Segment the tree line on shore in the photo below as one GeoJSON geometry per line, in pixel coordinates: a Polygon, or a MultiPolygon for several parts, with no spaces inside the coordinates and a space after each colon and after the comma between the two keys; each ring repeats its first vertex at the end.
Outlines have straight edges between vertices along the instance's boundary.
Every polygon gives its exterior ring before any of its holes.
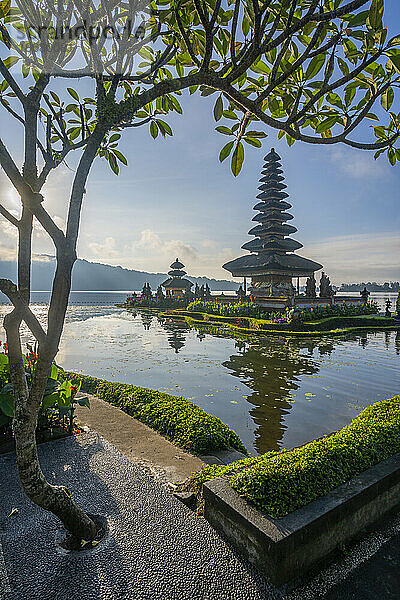
{"type": "Polygon", "coordinates": [[[375,282],[368,282],[345,284],[343,282],[338,291],[343,292],[362,291],[365,286],[369,292],[391,292],[396,293],[400,291],[400,282],[396,281],[397,282],[386,282],[382,284],[375,282]]]}

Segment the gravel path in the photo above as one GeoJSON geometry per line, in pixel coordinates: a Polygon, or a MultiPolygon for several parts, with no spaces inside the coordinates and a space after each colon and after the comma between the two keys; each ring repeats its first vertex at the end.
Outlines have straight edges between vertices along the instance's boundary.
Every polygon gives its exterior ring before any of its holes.
{"type": "MultiPolygon", "coordinates": [[[[45,444],[40,447],[41,464],[49,480],[67,485],[76,500],[90,513],[108,515],[109,535],[95,550],[79,553],[68,553],[57,546],[60,530],[57,519],[31,504],[24,495],[17,479],[14,459],[10,454],[0,458],[0,478],[2,493],[0,514],[3,553],[11,590],[0,586],[0,598],[7,600],[242,600],[274,600],[280,598],[323,598],[322,590],[327,591],[335,582],[334,572],[328,570],[327,576],[320,575],[317,586],[312,582],[297,592],[285,593],[272,587],[245,561],[239,558],[228,545],[209,525],[170,495],[168,491],[143,470],[129,461],[104,439],[92,432],[62,441],[45,444]]],[[[349,572],[349,567],[342,566],[342,576],[349,572]]]]}

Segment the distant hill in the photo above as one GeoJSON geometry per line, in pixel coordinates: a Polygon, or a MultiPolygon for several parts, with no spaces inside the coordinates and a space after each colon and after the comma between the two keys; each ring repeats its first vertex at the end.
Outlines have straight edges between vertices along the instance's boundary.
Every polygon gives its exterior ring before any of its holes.
{"type": "Polygon", "coordinates": [[[366,287],[368,291],[373,292],[383,292],[396,293],[400,291],[400,282],[388,282],[381,284],[374,282],[361,282],[363,283],[342,284],[340,288],[339,287],[339,292],[343,291],[350,292],[361,291],[366,287]]]}
{"type": "MultiPolygon", "coordinates": [[[[169,276],[164,273],[155,273],[126,269],[119,266],[114,266],[91,262],[79,258],[74,265],[72,279],[72,291],[116,291],[123,290],[130,291],[141,290],[145,282],[149,282],[153,291],[169,276]]],[[[51,284],[55,269],[55,258],[48,257],[44,260],[37,260],[32,262],[32,291],[46,291],[51,289],[51,284]]],[[[239,282],[212,279],[205,277],[192,277],[188,275],[190,280],[201,285],[207,283],[212,291],[223,290],[237,290],[239,282]]],[[[6,278],[16,281],[17,266],[15,262],[0,260],[0,278],[6,278]]]]}

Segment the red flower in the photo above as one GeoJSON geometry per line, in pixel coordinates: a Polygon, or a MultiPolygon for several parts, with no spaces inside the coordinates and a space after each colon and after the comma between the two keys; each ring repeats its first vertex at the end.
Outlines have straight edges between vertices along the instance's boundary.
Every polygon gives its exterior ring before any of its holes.
{"type": "Polygon", "coordinates": [[[36,362],[37,358],[37,355],[34,353],[32,352],[28,354],[27,359],[28,361],[32,363],[36,362]]]}
{"type": "Polygon", "coordinates": [[[71,385],[71,391],[74,396],[76,394],[78,390],[77,386],[75,386],[71,385]]]}

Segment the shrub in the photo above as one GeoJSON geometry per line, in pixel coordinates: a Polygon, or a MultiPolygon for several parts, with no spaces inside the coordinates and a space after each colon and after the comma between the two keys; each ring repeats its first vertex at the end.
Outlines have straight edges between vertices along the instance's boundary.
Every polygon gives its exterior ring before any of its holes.
{"type": "Polygon", "coordinates": [[[130,415],[138,419],[171,440],[182,448],[194,453],[200,454],[215,450],[222,450],[232,447],[247,455],[247,451],[237,434],[217,418],[207,413],[202,409],[186,399],[157,391],[134,386],[129,384],[115,383],[64,371],[63,376],[73,382],[81,384],[81,389],[98,397],[120,408],[130,415]]]}
{"type": "Polygon", "coordinates": [[[164,297],[162,298],[157,298],[127,297],[126,306],[130,308],[141,308],[164,309],[185,308],[190,300],[186,299],[177,299],[164,297]]]}
{"type": "Polygon", "coordinates": [[[250,317],[259,318],[266,314],[259,306],[253,303],[243,303],[239,302],[234,304],[221,304],[217,302],[196,300],[190,303],[187,308],[188,312],[192,312],[205,313],[215,315],[234,317],[250,317]]]}
{"type": "MultiPolygon", "coordinates": [[[[50,432],[57,429],[72,433],[74,428],[75,405],[89,406],[87,398],[76,397],[80,385],[75,386],[60,376],[59,368],[53,362],[38,413],[37,433],[50,432]]],[[[0,436],[12,437],[12,421],[14,414],[13,386],[11,382],[7,344],[2,345],[0,341],[0,436]]],[[[23,361],[26,378],[29,390],[34,375],[37,359],[36,351],[28,345],[28,353],[23,355],[23,361]]]]}
{"type": "Polygon", "coordinates": [[[307,309],[303,309],[298,315],[301,321],[309,322],[310,321],[336,316],[341,316],[346,317],[362,315],[376,314],[380,311],[376,303],[371,302],[371,303],[355,305],[351,305],[344,303],[337,303],[327,307],[317,306],[307,309]]]}
{"type": "Polygon", "coordinates": [[[277,518],[281,517],[327,493],[370,467],[400,451],[400,395],[390,399],[379,402],[365,409],[347,426],[335,433],[287,452],[283,452],[272,457],[263,458],[257,463],[231,477],[230,483],[235,490],[262,510],[277,518]]]}

